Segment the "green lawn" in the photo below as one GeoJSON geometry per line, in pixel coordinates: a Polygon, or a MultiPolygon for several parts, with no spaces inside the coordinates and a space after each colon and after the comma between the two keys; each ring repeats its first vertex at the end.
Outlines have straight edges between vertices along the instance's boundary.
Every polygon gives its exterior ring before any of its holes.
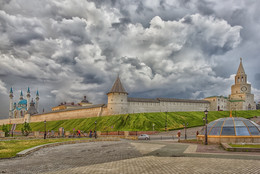
{"type": "MultiPolygon", "coordinates": [[[[8,158],[13,157],[19,152],[32,147],[44,144],[59,142],[69,141],[80,140],[79,138],[72,138],[74,139],[68,138],[66,139],[64,138],[60,139],[41,139],[23,140],[16,140],[4,141],[0,141],[0,158],[8,158]]],[[[81,139],[82,141],[82,138],[81,139]]]]}
{"type": "MultiPolygon", "coordinates": [[[[183,123],[189,123],[188,127],[192,127],[201,126],[205,123],[203,123],[204,112],[172,112],[164,113],[147,113],[129,114],[112,116],[108,116],[88,118],[76,119],[56,121],[47,121],[47,130],[51,130],[58,131],[59,128],[62,127],[67,131],[73,131],[73,128],[85,131],[94,130],[95,128],[95,121],[98,121],[96,126],[98,131],[149,131],[153,130],[153,124],[155,124],[155,131],[163,131],[165,127],[166,118],[167,116],[167,128],[170,130],[179,129],[183,128],[183,123]]],[[[210,111],[208,114],[208,118],[209,122],[220,118],[229,116],[229,111],[210,111]]],[[[239,117],[250,118],[256,116],[260,116],[260,110],[250,111],[236,111],[236,115],[239,117]]],[[[29,123],[33,131],[44,131],[44,122],[39,122],[37,123],[29,123]]],[[[16,130],[21,130],[22,125],[17,125],[16,130]]],[[[233,112],[233,116],[235,116],[235,112],[233,112]]]]}
{"type": "Polygon", "coordinates": [[[260,148],[260,144],[256,145],[246,144],[245,145],[239,144],[228,144],[232,147],[236,147],[249,148],[260,148]]]}

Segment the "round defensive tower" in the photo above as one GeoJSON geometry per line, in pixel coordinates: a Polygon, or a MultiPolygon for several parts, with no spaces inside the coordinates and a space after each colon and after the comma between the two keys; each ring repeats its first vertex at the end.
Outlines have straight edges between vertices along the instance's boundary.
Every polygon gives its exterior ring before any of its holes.
{"type": "Polygon", "coordinates": [[[107,93],[108,97],[108,101],[107,108],[109,113],[107,114],[112,115],[123,114],[128,113],[128,101],[127,103],[128,94],[124,88],[120,80],[119,76],[118,76],[113,86],[109,92],[107,93]]]}

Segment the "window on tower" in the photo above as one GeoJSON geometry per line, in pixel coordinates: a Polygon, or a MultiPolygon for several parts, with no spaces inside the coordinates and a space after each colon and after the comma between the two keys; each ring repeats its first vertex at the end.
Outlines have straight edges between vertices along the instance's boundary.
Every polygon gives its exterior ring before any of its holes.
{"type": "Polygon", "coordinates": [[[240,81],[239,76],[237,79],[238,84],[240,81]]]}

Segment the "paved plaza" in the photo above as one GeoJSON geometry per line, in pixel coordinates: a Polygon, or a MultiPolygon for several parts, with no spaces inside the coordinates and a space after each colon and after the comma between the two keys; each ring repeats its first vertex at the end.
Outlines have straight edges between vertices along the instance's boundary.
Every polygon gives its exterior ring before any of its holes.
{"type": "Polygon", "coordinates": [[[217,145],[210,145],[205,148],[201,145],[191,144],[183,144],[172,141],[134,141],[123,140],[119,141],[114,141],[94,142],[64,145],[46,148],[41,149],[24,157],[0,160],[0,173],[22,173],[26,174],[35,173],[89,173],[93,174],[114,173],[116,174],[121,173],[131,174],[148,173],[228,173],[260,173],[260,153],[242,153],[226,152],[217,145]]]}

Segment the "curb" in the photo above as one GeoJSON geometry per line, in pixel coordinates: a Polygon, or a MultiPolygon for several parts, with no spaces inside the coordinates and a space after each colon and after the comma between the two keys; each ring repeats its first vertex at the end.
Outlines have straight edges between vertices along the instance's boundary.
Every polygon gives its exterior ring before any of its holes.
{"type": "Polygon", "coordinates": [[[252,148],[238,147],[232,147],[226,143],[221,143],[221,145],[224,149],[228,151],[239,152],[260,152],[260,148],[252,148]]]}
{"type": "Polygon", "coordinates": [[[15,157],[22,157],[32,153],[43,148],[59,146],[60,145],[73,144],[82,143],[91,142],[108,141],[118,141],[121,139],[115,138],[113,139],[104,139],[86,140],[69,141],[61,142],[52,143],[40,145],[27,149],[17,153],[15,157]]]}

